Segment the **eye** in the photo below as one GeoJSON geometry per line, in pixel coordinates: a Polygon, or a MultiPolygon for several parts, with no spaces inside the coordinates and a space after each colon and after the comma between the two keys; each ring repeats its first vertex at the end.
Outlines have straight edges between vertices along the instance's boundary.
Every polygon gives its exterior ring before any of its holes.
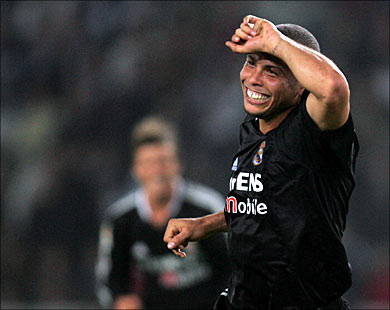
{"type": "Polygon", "coordinates": [[[246,63],[251,66],[255,66],[256,65],[256,61],[255,60],[251,58],[247,58],[246,63]]]}
{"type": "Polygon", "coordinates": [[[275,71],[271,69],[268,69],[267,72],[271,74],[271,75],[278,76],[279,74],[275,71]]]}

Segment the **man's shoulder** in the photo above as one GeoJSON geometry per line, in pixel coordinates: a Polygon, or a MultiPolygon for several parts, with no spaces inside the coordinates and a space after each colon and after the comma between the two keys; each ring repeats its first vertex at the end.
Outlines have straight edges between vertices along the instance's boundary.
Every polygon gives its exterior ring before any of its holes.
{"type": "Polygon", "coordinates": [[[136,210],[136,191],[132,190],[117,200],[109,206],[105,212],[105,218],[113,221],[118,219],[130,213],[131,212],[136,210]]]}
{"type": "Polygon", "coordinates": [[[187,180],[186,182],[185,200],[198,207],[205,209],[209,212],[214,213],[223,210],[225,200],[221,193],[209,186],[196,182],[187,180]]]}

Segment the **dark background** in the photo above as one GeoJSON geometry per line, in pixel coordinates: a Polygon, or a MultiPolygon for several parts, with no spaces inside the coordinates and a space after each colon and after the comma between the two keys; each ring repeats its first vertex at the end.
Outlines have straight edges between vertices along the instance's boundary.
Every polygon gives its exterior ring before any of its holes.
{"type": "Polygon", "coordinates": [[[353,286],[346,295],[354,309],[387,309],[389,305],[389,17],[389,1],[259,1],[255,2],[223,1],[187,1],[75,2],[1,1],[1,307],[37,308],[96,308],[94,292],[94,268],[99,223],[104,209],[130,187],[128,134],[137,120],[151,113],[159,113],[175,123],[180,131],[181,147],[186,177],[210,185],[225,194],[228,188],[231,158],[237,147],[239,125],[244,116],[239,75],[245,56],[234,54],[224,45],[245,16],[251,14],[268,19],[276,24],[288,22],[300,24],[315,34],[325,55],[331,58],[345,74],[350,84],[352,111],[361,146],[356,175],[357,184],[351,202],[344,242],[353,268],[353,286]]]}

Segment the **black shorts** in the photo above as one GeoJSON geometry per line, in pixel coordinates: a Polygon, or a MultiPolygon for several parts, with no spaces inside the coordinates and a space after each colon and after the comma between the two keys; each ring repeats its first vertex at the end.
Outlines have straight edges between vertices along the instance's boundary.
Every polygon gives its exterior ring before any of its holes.
{"type": "MultiPolygon", "coordinates": [[[[234,310],[228,299],[228,289],[225,289],[218,297],[214,305],[213,309],[216,310],[234,310]]],[[[344,299],[344,298],[340,298],[325,307],[319,308],[314,308],[310,309],[311,310],[349,310],[351,309],[350,305],[347,300],[344,299]]],[[[260,308],[257,310],[309,310],[309,309],[301,309],[297,307],[294,306],[290,307],[283,307],[283,309],[274,309],[271,304],[267,309],[260,309],[260,308]]]]}

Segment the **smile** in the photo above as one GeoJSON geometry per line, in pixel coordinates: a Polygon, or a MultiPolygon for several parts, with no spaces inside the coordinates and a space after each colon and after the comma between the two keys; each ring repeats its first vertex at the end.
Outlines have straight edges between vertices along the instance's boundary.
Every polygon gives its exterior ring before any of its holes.
{"type": "Polygon", "coordinates": [[[246,92],[248,99],[250,99],[251,102],[258,103],[262,103],[266,101],[271,97],[269,96],[264,94],[258,93],[254,91],[247,88],[246,92]]]}

